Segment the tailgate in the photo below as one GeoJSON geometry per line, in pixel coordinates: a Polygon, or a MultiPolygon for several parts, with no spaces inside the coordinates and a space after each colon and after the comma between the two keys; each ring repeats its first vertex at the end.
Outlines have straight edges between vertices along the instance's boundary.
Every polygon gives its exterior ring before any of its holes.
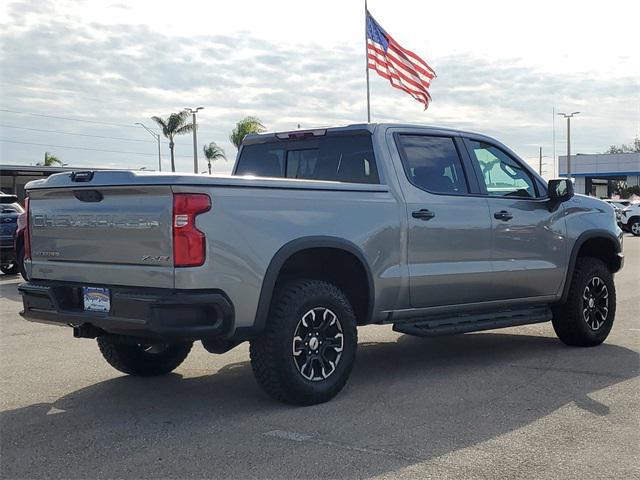
{"type": "Polygon", "coordinates": [[[146,186],[116,186],[110,187],[35,189],[30,192],[30,224],[32,263],[31,278],[80,282],[84,283],[174,288],[171,223],[173,203],[171,188],[167,186],[150,185],[146,186]]]}

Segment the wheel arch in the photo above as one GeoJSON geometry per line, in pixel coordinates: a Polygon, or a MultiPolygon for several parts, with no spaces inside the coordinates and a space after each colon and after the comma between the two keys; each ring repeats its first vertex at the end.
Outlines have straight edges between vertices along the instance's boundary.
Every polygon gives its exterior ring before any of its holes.
{"type": "Polygon", "coordinates": [[[561,299],[563,303],[567,300],[576,263],[579,257],[591,257],[598,258],[604,261],[612,273],[619,271],[622,266],[622,249],[619,239],[612,232],[605,230],[593,230],[581,234],[574,243],[570,256],[561,299]]]}
{"type": "Polygon", "coordinates": [[[638,214],[631,216],[627,221],[626,225],[629,230],[630,231],[632,224],[637,221],[640,222],[640,215],[636,215],[638,214]]]}
{"type": "Polygon", "coordinates": [[[369,266],[361,249],[352,242],[338,237],[326,236],[308,236],[291,241],[280,248],[273,257],[267,268],[262,284],[252,334],[258,334],[263,330],[266,324],[273,294],[278,280],[287,262],[297,254],[318,249],[334,250],[353,257],[361,268],[366,278],[366,308],[360,311],[359,324],[367,324],[372,317],[375,294],[373,278],[369,266]]]}

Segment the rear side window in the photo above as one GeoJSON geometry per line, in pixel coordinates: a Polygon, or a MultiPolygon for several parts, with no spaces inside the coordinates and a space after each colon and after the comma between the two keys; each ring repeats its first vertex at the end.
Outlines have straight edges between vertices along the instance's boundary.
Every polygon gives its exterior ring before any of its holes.
{"type": "Polygon", "coordinates": [[[399,142],[405,168],[409,180],[418,187],[429,192],[444,194],[464,194],[469,192],[464,173],[461,160],[453,139],[449,137],[436,137],[421,135],[399,135],[399,142]]]}
{"type": "Polygon", "coordinates": [[[252,175],[260,177],[290,178],[372,184],[380,183],[370,135],[335,136],[330,135],[302,140],[285,140],[276,142],[243,146],[234,175],[252,175]]]}

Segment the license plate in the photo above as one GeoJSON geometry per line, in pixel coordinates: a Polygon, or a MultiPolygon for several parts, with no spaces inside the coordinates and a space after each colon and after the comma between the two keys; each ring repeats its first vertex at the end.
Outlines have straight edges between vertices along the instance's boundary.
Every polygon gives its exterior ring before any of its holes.
{"type": "Polygon", "coordinates": [[[90,287],[83,287],[84,309],[86,311],[109,312],[110,308],[110,292],[108,288],[90,287]]]}

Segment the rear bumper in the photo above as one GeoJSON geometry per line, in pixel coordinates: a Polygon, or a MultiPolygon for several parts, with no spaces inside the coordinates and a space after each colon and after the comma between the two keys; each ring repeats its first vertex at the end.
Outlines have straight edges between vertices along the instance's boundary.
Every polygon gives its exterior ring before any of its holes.
{"type": "Polygon", "coordinates": [[[111,299],[111,307],[109,312],[84,312],[82,289],[82,285],[64,282],[29,282],[19,285],[19,291],[22,296],[24,309],[20,314],[29,321],[75,327],[82,337],[88,332],[95,336],[105,333],[175,341],[180,340],[200,340],[210,338],[226,338],[234,332],[234,311],[232,303],[221,290],[180,290],[134,287],[110,287],[111,299]]]}

